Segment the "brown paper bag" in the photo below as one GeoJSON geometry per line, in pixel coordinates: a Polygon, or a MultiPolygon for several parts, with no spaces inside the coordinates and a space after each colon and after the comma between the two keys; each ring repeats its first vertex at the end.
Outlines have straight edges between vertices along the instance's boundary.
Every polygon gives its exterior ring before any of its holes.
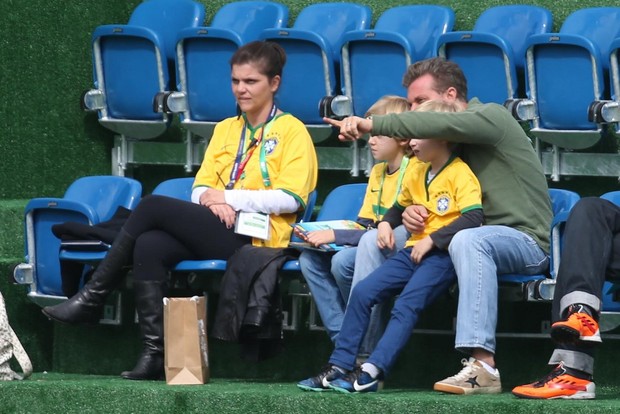
{"type": "Polygon", "coordinates": [[[203,384],[209,381],[209,371],[206,326],[206,298],[195,296],[191,298],[164,298],[164,337],[165,359],[165,374],[167,384],[175,385],[182,384],[203,384]]]}

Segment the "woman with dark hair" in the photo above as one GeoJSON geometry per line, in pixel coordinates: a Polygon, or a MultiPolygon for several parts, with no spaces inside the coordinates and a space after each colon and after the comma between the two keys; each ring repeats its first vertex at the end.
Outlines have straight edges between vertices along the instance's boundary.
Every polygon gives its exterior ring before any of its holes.
{"type": "Polygon", "coordinates": [[[136,305],[143,343],[143,350],[134,369],[120,374],[123,378],[139,380],[162,379],[164,374],[163,341],[163,300],[169,270],[182,260],[227,259],[244,244],[269,247],[287,247],[297,212],[304,209],[310,192],[315,188],[317,177],[317,160],[310,135],[300,120],[276,107],[274,97],[279,87],[286,56],[284,50],[274,42],[250,42],[238,49],[231,59],[232,90],[241,111],[239,116],[226,119],[217,124],[193,185],[192,203],[157,195],[146,196],[135,209],[121,230],[103,261],[99,264],[92,277],[77,294],[59,305],[45,307],[42,312],[50,318],[65,323],[95,323],[99,319],[105,299],[124,278],[123,267],[132,262],[136,305]],[[251,237],[234,231],[236,220],[265,222],[264,238],[251,237]]]}

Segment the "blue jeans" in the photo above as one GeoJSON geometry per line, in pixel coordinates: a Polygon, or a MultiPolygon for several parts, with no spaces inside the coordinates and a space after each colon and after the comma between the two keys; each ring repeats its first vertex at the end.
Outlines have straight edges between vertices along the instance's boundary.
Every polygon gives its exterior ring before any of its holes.
{"type": "MultiPolygon", "coordinates": [[[[409,236],[409,234],[403,225],[394,229],[395,248],[391,249],[379,249],[377,246],[377,230],[373,229],[366,232],[359,242],[355,260],[355,266],[352,280],[349,289],[353,289],[357,284],[368,276],[389,258],[396,254],[399,250],[403,248],[409,236]]],[[[369,325],[366,334],[359,351],[359,355],[368,356],[373,351],[384,332],[390,316],[390,306],[387,304],[377,304],[372,309],[369,325]]],[[[332,272],[337,279],[339,274],[332,266],[332,272]]]]}
{"type": "MultiPolygon", "coordinates": [[[[330,338],[335,342],[343,321],[346,306],[352,287],[371,273],[405,244],[408,234],[403,225],[394,229],[395,244],[397,248],[391,250],[378,248],[376,244],[376,230],[370,230],[363,235],[357,247],[351,247],[340,251],[335,254],[306,249],[301,254],[299,260],[302,273],[309,287],[323,324],[330,338]]],[[[381,322],[380,315],[385,312],[381,309],[374,312],[366,342],[359,353],[366,354],[371,351],[381,335],[385,323],[381,322]]]]}
{"type": "Polygon", "coordinates": [[[453,238],[449,247],[449,252],[458,276],[459,296],[455,345],[456,349],[468,353],[475,348],[481,348],[494,354],[496,346],[495,336],[497,320],[498,288],[498,274],[515,274],[532,275],[544,273],[549,265],[549,257],[538,245],[534,239],[522,232],[506,226],[489,225],[460,231],[453,238]]]}
{"type": "Polygon", "coordinates": [[[329,362],[342,368],[349,370],[354,368],[357,354],[368,325],[372,306],[386,301],[397,295],[388,325],[385,332],[367,361],[381,369],[384,375],[388,374],[401,350],[406,344],[422,310],[447,290],[456,279],[454,268],[447,252],[435,249],[428,253],[419,265],[410,260],[411,248],[406,248],[397,253],[356,286],[353,290],[346,310],[342,328],[329,362]]]}

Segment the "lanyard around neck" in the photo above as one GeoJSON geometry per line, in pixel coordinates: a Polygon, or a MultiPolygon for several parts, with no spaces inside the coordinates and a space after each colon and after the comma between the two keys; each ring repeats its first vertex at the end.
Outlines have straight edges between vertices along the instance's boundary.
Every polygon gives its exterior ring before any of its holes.
{"type": "MultiPolygon", "coordinates": [[[[409,161],[409,157],[403,156],[399,170],[399,175],[397,180],[396,189],[392,203],[387,207],[389,208],[396,202],[402,183],[405,171],[408,165],[409,161]]],[[[380,186],[378,193],[378,197],[376,207],[374,212],[376,220],[379,221],[381,210],[381,202],[384,184],[387,173],[388,165],[386,161],[383,171],[380,186]]]]}
{"type": "Polygon", "coordinates": [[[237,154],[231,172],[229,182],[225,187],[227,190],[233,189],[235,184],[242,175],[249,160],[257,147],[261,147],[259,161],[264,184],[267,187],[271,186],[265,158],[265,153],[264,146],[261,146],[262,139],[268,133],[271,126],[271,121],[274,119],[277,112],[277,108],[274,103],[266,120],[261,127],[258,137],[252,138],[246,150],[244,151],[246,131],[248,127],[247,119],[244,113],[244,123],[241,134],[237,154]]]}

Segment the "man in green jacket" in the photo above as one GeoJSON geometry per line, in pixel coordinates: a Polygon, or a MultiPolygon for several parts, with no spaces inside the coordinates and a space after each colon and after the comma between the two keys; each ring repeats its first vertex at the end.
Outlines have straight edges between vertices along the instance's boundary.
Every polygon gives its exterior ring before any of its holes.
{"type": "MultiPolygon", "coordinates": [[[[487,224],[481,227],[462,230],[455,235],[449,247],[449,252],[458,276],[459,294],[455,347],[471,357],[463,362],[463,369],[455,375],[435,383],[434,390],[457,394],[470,394],[499,392],[501,385],[499,372],[495,366],[495,332],[497,320],[498,274],[521,274],[530,275],[543,273],[548,269],[549,232],[552,215],[546,179],[539,161],[529,139],[520,125],[503,106],[495,104],[483,104],[475,98],[467,103],[467,86],[465,77],[458,65],[440,58],[433,58],[410,65],[403,80],[412,109],[429,99],[453,102],[463,106],[464,111],[454,113],[410,112],[368,118],[348,117],[341,121],[324,120],[340,129],[340,140],[355,140],[367,133],[403,138],[440,139],[462,144],[461,157],[467,163],[478,178],[483,191],[483,208],[487,224]]],[[[423,227],[427,212],[419,206],[411,206],[403,214],[403,221],[410,232],[419,232],[423,227]]]]}

